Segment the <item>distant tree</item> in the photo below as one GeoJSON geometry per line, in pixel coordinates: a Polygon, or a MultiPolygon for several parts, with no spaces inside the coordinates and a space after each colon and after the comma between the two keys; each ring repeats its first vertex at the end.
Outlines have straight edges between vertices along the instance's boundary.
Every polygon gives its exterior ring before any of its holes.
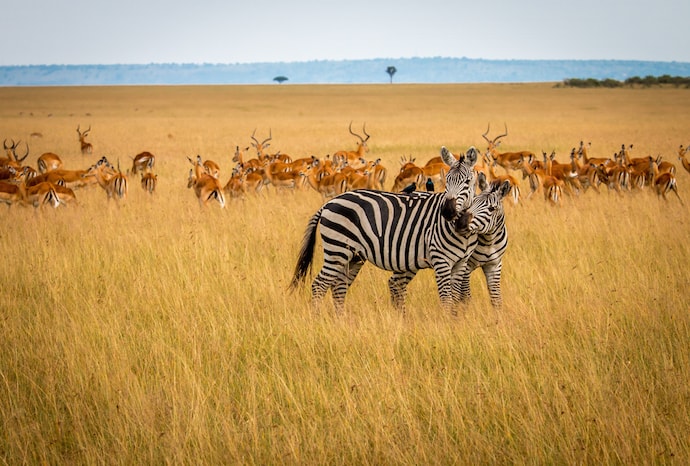
{"type": "Polygon", "coordinates": [[[388,66],[386,70],[390,77],[390,83],[392,84],[393,79],[393,75],[397,72],[397,70],[395,66],[388,66]]]}
{"type": "Polygon", "coordinates": [[[285,81],[289,80],[288,79],[287,77],[280,75],[282,76],[277,76],[273,78],[273,81],[275,81],[281,84],[285,81]]]}

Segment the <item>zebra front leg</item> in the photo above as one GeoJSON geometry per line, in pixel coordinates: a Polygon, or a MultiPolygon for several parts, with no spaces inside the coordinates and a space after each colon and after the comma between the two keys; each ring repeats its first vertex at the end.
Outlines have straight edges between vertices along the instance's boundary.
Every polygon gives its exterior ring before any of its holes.
{"type": "Polygon", "coordinates": [[[407,292],[407,286],[416,274],[416,272],[409,271],[405,272],[395,272],[388,281],[388,285],[392,302],[395,307],[403,314],[406,312],[406,308],[405,304],[407,292]]]}
{"type": "Polygon", "coordinates": [[[465,261],[457,262],[452,270],[451,284],[452,296],[452,302],[455,307],[462,303],[466,303],[471,297],[470,293],[469,278],[472,271],[469,264],[465,261]]]}
{"type": "Polygon", "coordinates": [[[447,264],[443,264],[443,265],[435,267],[434,270],[441,306],[445,312],[450,312],[453,316],[457,316],[457,310],[454,304],[453,293],[453,286],[452,282],[453,278],[450,268],[447,264]]]}
{"type": "Polygon", "coordinates": [[[495,263],[486,264],[482,266],[483,271],[486,279],[488,291],[491,303],[494,308],[499,309],[502,307],[501,279],[502,261],[495,263]]]}

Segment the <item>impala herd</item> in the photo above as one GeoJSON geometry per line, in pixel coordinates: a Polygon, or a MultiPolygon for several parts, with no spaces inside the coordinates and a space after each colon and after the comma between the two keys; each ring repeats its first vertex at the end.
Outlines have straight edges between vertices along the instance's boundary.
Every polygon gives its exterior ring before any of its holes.
{"type": "MultiPolygon", "coordinates": [[[[295,158],[281,152],[269,153],[273,134],[260,141],[253,132],[250,146],[243,148],[236,146],[232,160],[235,164],[226,183],[221,183],[221,166],[212,160],[205,160],[199,155],[187,158],[191,165],[187,187],[192,189],[200,205],[204,207],[214,202],[225,208],[227,198],[242,198],[248,195],[261,193],[270,186],[281,193],[312,189],[320,194],[324,201],[347,191],[359,189],[385,190],[389,172],[379,158],[373,160],[368,157],[370,135],[363,124],[362,135],[354,132],[350,123],[348,130],[356,139],[355,150],[340,150],[319,159],[315,156],[295,158]]],[[[665,200],[672,191],[683,204],[678,192],[675,165],[659,156],[633,157],[633,145],[624,146],[610,157],[590,157],[588,151],[592,144],[582,142],[571,150],[568,162],[557,161],[555,150],[548,154],[542,150],[541,157],[530,151],[499,152],[500,141],[508,135],[507,125],[504,132],[492,138],[488,136],[490,127],[482,135],[488,146],[473,168],[488,179],[501,183],[508,181],[511,187],[509,202],[516,204],[537,194],[553,205],[561,204],[565,196],[577,196],[590,189],[598,193],[604,187],[619,194],[650,189],[665,200]]],[[[85,169],[70,170],[64,168],[60,156],[51,152],[42,153],[36,161],[36,169],[24,163],[29,154],[28,144],[5,139],[3,146],[6,154],[0,161],[0,200],[8,205],[17,204],[56,207],[76,203],[75,189],[98,185],[105,191],[107,199],[119,202],[127,198],[130,177],[139,176],[142,191],[152,196],[156,191],[158,178],[154,171],[156,157],[146,150],[133,157],[131,167],[124,172],[104,157],[85,169]]],[[[400,157],[400,168],[393,178],[392,191],[427,190],[443,190],[448,166],[440,157],[432,158],[422,165],[418,165],[412,156],[400,157]]],[[[93,145],[85,140],[91,129],[83,131],[77,126],[81,154],[93,154],[93,145]]],[[[680,145],[677,155],[682,167],[690,173],[690,163],[687,158],[688,147],[680,145]]]]}

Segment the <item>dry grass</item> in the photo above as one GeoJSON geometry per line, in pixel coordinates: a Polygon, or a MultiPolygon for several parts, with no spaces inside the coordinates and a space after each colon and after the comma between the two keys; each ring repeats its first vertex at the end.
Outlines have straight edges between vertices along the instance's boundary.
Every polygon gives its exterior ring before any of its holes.
{"type": "Polygon", "coordinates": [[[38,463],[448,464],[453,463],[687,463],[690,459],[690,355],[690,296],[688,292],[690,176],[679,166],[678,181],[685,208],[672,198],[667,204],[648,192],[624,196],[589,193],[551,209],[540,198],[507,209],[511,242],[504,266],[504,310],[491,310],[481,275],[472,276],[473,301],[456,320],[441,312],[431,272],[421,274],[411,283],[408,315],[401,317],[388,302],[385,273],[367,265],[348,294],[345,316],[335,317],[328,301],[318,313],[310,308],[307,289],[289,296],[286,292],[306,220],[321,203],[316,192],[264,196],[201,211],[186,183],[189,156],[198,154],[218,161],[228,177],[235,145],[248,146],[253,129],[262,138],[272,129],[272,148],[297,156],[328,153],[355,145],[346,125],[367,122],[372,158],[379,157],[394,171],[401,155],[413,154],[421,161],[437,154],[441,144],[459,152],[474,144],[485,147],[481,135],[490,121],[494,132],[509,127],[504,149],[556,150],[561,160],[582,139],[593,142],[590,156],[609,156],[623,144],[635,144],[634,155],[661,154],[674,163],[676,147],[689,144],[690,94],[685,90],[555,89],[548,85],[485,85],[391,86],[307,86],[0,89],[2,137],[27,139],[33,131],[44,135],[31,140],[31,162],[48,149],[62,155],[68,168],[82,168],[103,154],[128,166],[133,155],[145,149],[158,155],[159,193],[149,200],[134,182],[125,206],[108,205],[100,188],[77,192],[81,206],[61,210],[2,209],[0,252],[3,258],[0,305],[0,459],[7,464],[38,463]],[[76,125],[92,126],[93,157],[80,156],[76,125]]]}

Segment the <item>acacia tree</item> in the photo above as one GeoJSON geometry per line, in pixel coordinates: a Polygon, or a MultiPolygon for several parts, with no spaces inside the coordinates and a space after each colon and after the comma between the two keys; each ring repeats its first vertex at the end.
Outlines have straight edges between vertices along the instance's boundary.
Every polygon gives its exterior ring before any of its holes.
{"type": "Polygon", "coordinates": [[[275,81],[281,84],[285,81],[289,80],[288,79],[287,77],[280,75],[282,76],[277,76],[273,78],[273,81],[275,81]]]}
{"type": "Polygon", "coordinates": [[[388,66],[386,70],[390,77],[390,83],[392,84],[393,79],[393,75],[397,72],[397,70],[395,66],[388,66]]]}

